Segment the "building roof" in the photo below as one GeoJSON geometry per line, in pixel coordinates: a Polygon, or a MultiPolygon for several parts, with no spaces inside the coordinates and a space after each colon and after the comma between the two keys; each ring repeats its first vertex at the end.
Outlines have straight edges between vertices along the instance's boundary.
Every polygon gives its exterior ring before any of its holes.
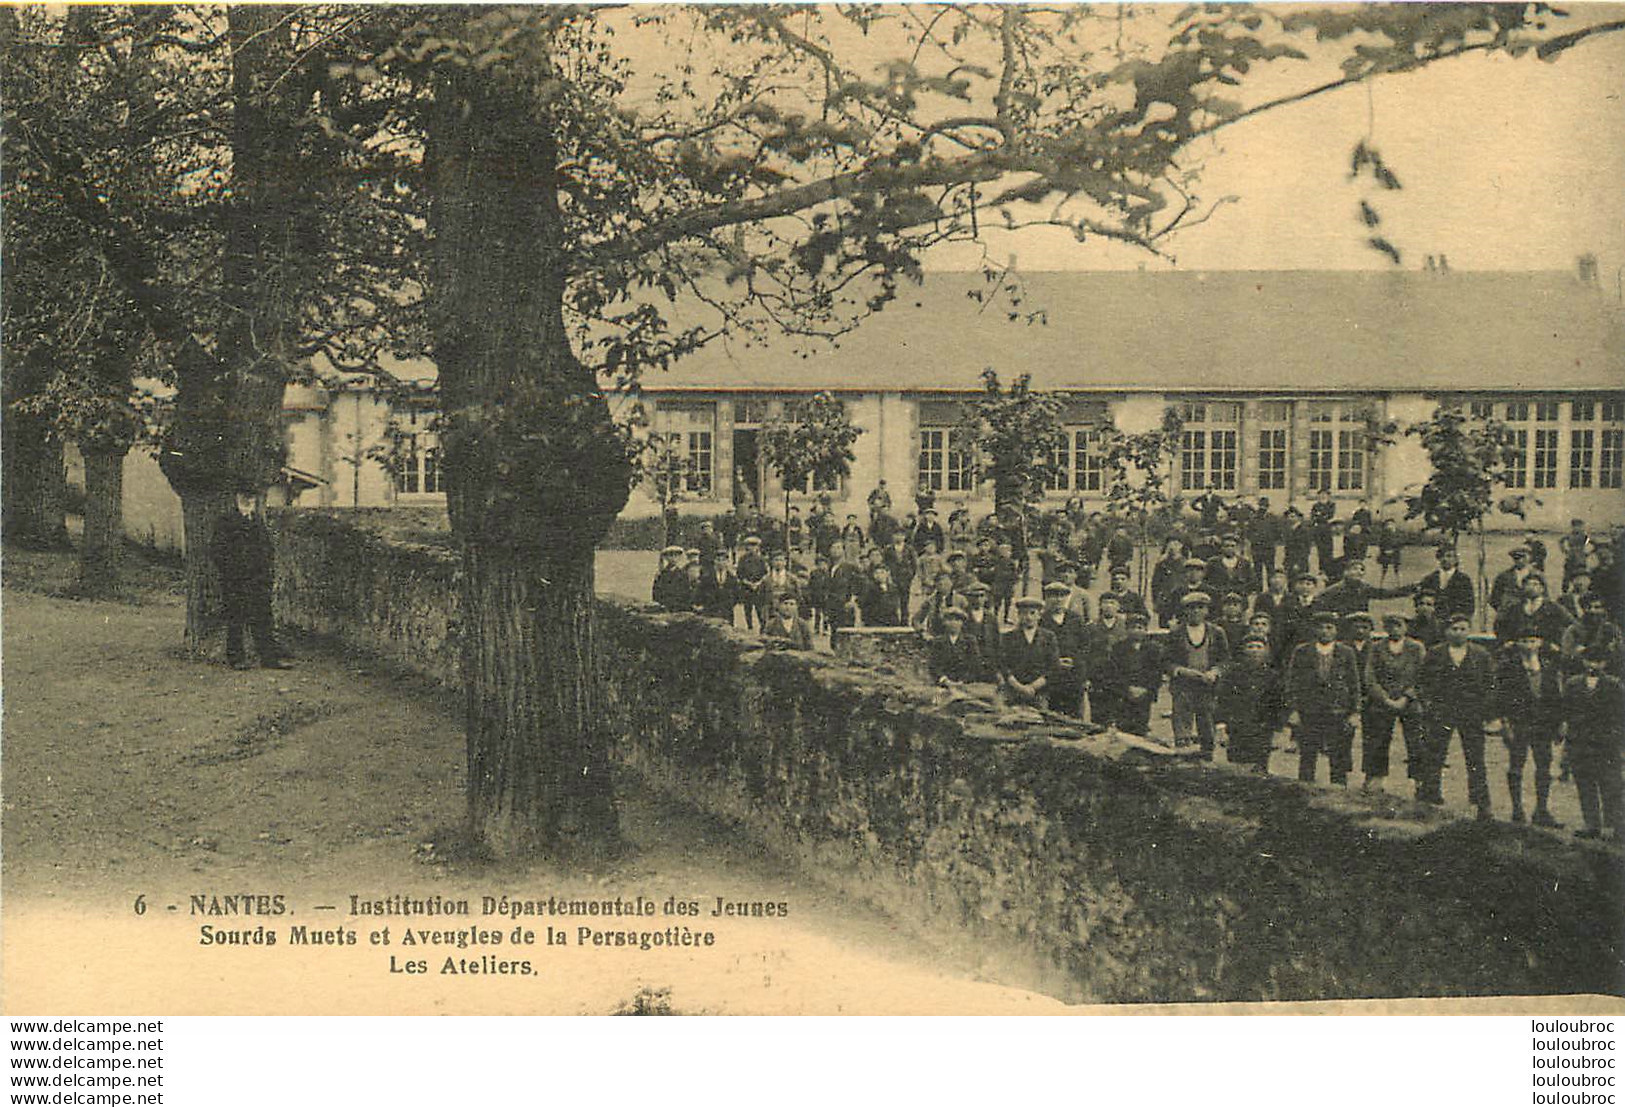
{"type": "Polygon", "coordinates": [[[979,273],[929,273],[923,287],[903,286],[896,301],[834,345],[713,343],[663,373],[653,373],[641,382],[645,392],[751,390],[969,391],[977,389],[979,372],[991,366],[1007,381],[1026,371],[1043,390],[1299,392],[1376,391],[1503,391],[1625,388],[1625,312],[1612,296],[1568,273],[1295,271],[1230,272],[1053,272],[1024,275],[1020,307],[1001,296],[985,306],[967,297],[968,290],[989,288],[979,273]],[[1047,322],[1011,321],[1010,312],[1043,311],[1047,322]]]}

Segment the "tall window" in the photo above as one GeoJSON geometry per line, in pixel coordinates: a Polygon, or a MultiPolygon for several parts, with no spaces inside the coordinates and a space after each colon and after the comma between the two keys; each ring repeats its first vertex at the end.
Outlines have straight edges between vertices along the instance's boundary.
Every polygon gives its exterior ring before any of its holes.
{"type": "Polygon", "coordinates": [[[1469,418],[1478,421],[1487,421],[1493,417],[1493,401],[1471,401],[1468,410],[1469,418]]]}
{"type": "Polygon", "coordinates": [[[920,450],[917,477],[919,489],[929,491],[965,492],[973,490],[970,461],[967,453],[959,447],[957,432],[951,428],[922,428],[920,432],[920,450]]]}
{"type": "Polygon", "coordinates": [[[1074,432],[1075,447],[1074,452],[1073,489],[1079,492],[1101,492],[1104,488],[1105,458],[1100,448],[1101,432],[1097,429],[1081,429],[1074,432]]]}
{"type": "Polygon", "coordinates": [[[1309,405],[1309,485],[1311,491],[1358,492],[1367,488],[1367,421],[1370,411],[1367,405],[1356,403],[1318,402],[1309,405]]]}
{"type": "Polygon", "coordinates": [[[1051,455],[1051,470],[1046,479],[1046,491],[1064,491],[1069,489],[1071,484],[1073,440],[1071,432],[1065,432],[1059,439],[1051,455]]]}
{"type": "Polygon", "coordinates": [[[1049,491],[1101,492],[1104,486],[1104,459],[1099,446],[1101,436],[1099,429],[1089,428],[1065,428],[1063,437],[1052,456],[1053,471],[1045,483],[1049,491]]]}
{"type": "Polygon", "coordinates": [[[1180,441],[1180,487],[1186,491],[1209,489],[1232,491],[1237,487],[1239,419],[1240,405],[1233,402],[1192,402],[1183,406],[1184,423],[1180,441]]]}
{"type": "Polygon", "coordinates": [[[1288,460],[1288,443],[1289,433],[1286,428],[1265,428],[1259,431],[1259,450],[1257,472],[1259,490],[1281,490],[1287,488],[1288,460]]]}
{"type": "Polygon", "coordinates": [[[693,496],[711,496],[714,492],[716,404],[711,402],[679,401],[661,401],[658,412],[659,422],[682,464],[682,491],[693,496]]]}
{"type": "Polygon", "coordinates": [[[684,460],[685,464],[684,481],[685,491],[698,495],[709,495],[713,488],[714,459],[713,452],[713,434],[709,431],[690,431],[686,433],[684,460]]]}
{"type": "Polygon", "coordinates": [[[1508,475],[1507,486],[1511,488],[1527,488],[1529,483],[1529,429],[1522,425],[1529,421],[1530,405],[1527,401],[1515,401],[1506,403],[1506,421],[1509,428],[1508,475]]]}
{"type": "MultiPolygon", "coordinates": [[[[1570,451],[1569,488],[1592,488],[1595,478],[1594,466],[1596,437],[1595,429],[1577,423],[1571,427],[1570,451]]],[[[1579,419],[1580,404],[1575,405],[1575,420],[1579,419]]]]}
{"type": "Polygon", "coordinates": [[[1534,488],[1545,489],[1555,488],[1557,484],[1559,444],[1559,432],[1557,428],[1537,428],[1534,432],[1533,474],[1534,488]]]}
{"type": "Polygon", "coordinates": [[[1258,486],[1261,491],[1287,489],[1289,462],[1291,404],[1285,401],[1266,401],[1259,405],[1258,451],[1256,469],[1258,486]]]}
{"type": "Polygon", "coordinates": [[[1597,465],[1598,487],[1608,489],[1617,489],[1625,487],[1625,401],[1616,399],[1603,401],[1601,405],[1601,416],[1603,425],[1600,431],[1597,465]]]}
{"type": "Polygon", "coordinates": [[[438,493],[444,490],[441,468],[441,451],[433,435],[406,434],[402,437],[399,465],[396,472],[396,492],[402,494],[438,493]]]}

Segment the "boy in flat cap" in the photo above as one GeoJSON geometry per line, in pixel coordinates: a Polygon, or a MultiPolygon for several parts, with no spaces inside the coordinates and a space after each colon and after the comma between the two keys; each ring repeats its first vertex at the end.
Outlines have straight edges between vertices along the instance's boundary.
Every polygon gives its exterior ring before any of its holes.
{"type": "Polygon", "coordinates": [[[1490,652],[1469,640],[1470,616],[1460,611],[1448,617],[1444,641],[1427,652],[1419,679],[1419,690],[1428,728],[1427,754],[1423,774],[1418,780],[1418,799],[1432,804],[1442,804],[1441,779],[1452,735],[1459,735],[1468,779],[1469,798],[1483,822],[1492,818],[1485,762],[1485,726],[1497,718],[1496,667],[1490,652]]]}
{"type": "Polygon", "coordinates": [[[1383,790],[1390,766],[1390,753],[1395,725],[1400,728],[1406,752],[1408,776],[1415,780],[1424,740],[1418,694],[1418,684],[1426,647],[1407,634],[1407,618],[1398,612],[1384,615],[1385,639],[1371,647],[1367,653],[1364,676],[1365,704],[1362,713],[1362,790],[1383,790]]]}
{"type": "Polygon", "coordinates": [[[738,585],[738,600],[743,607],[746,628],[751,629],[764,625],[770,613],[771,599],[767,587],[769,565],[763,554],[761,538],[751,535],[744,539],[744,548],[735,569],[738,585]]]}
{"type": "Polygon", "coordinates": [[[1142,736],[1148,735],[1151,712],[1163,678],[1164,666],[1160,646],[1149,638],[1149,617],[1144,613],[1135,612],[1125,617],[1125,636],[1110,648],[1108,665],[1095,678],[1107,691],[1111,717],[1106,719],[1096,717],[1094,721],[1109,726],[1115,724],[1120,730],[1142,736]]]}
{"type": "Polygon", "coordinates": [[[794,592],[784,592],[777,597],[777,611],[764,625],[762,631],[764,638],[784,643],[790,648],[800,650],[813,650],[812,629],[799,612],[799,599],[794,592]]]}
{"type": "Polygon", "coordinates": [[[1285,680],[1285,695],[1288,717],[1299,751],[1299,780],[1314,782],[1320,755],[1324,753],[1329,761],[1331,783],[1345,786],[1352,763],[1352,741],[1360,703],[1361,678],[1354,650],[1338,640],[1339,618],[1335,612],[1321,611],[1314,616],[1316,640],[1299,645],[1291,654],[1285,680]]]}
{"type": "Polygon", "coordinates": [[[1054,635],[1041,625],[1043,602],[1034,597],[1023,597],[1016,602],[1018,625],[1002,636],[999,656],[1000,680],[1008,702],[1031,705],[1040,705],[1051,674],[1057,670],[1060,656],[1054,635]]]}
{"type": "Polygon", "coordinates": [[[1215,719],[1226,739],[1227,760],[1267,775],[1274,731],[1280,726],[1282,711],[1280,678],[1268,664],[1271,645],[1267,636],[1250,634],[1242,639],[1238,658],[1223,669],[1216,688],[1215,719]]]}
{"type": "Polygon", "coordinates": [[[1525,819],[1522,787],[1524,763],[1531,758],[1534,764],[1535,806],[1531,822],[1551,829],[1560,826],[1549,810],[1553,746],[1558,740],[1563,718],[1561,698],[1563,690],[1561,654],[1546,643],[1538,627],[1531,624],[1520,633],[1511,652],[1503,657],[1497,685],[1503,740],[1508,752],[1507,781],[1511,803],[1511,822],[1522,823],[1525,819]]]}
{"type": "Polygon", "coordinates": [[[1112,566],[1109,575],[1109,589],[1103,596],[1109,594],[1117,598],[1120,611],[1125,616],[1133,613],[1150,614],[1146,602],[1142,595],[1129,587],[1130,572],[1126,566],[1112,566]]]}
{"type": "Polygon", "coordinates": [[[1197,742],[1204,757],[1211,760],[1215,747],[1214,715],[1214,694],[1220,668],[1229,658],[1229,644],[1224,631],[1207,620],[1211,602],[1207,592],[1189,591],[1183,597],[1181,618],[1169,631],[1164,647],[1165,661],[1173,704],[1173,727],[1176,746],[1197,742]]]}

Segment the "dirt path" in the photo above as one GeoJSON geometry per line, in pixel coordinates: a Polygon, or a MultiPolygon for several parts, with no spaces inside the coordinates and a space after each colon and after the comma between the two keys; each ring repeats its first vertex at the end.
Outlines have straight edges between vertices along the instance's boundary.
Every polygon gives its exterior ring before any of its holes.
{"type": "Polygon", "coordinates": [[[926,943],[902,934],[880,912],[846,903],[762,855],[728,828],[643,796],[628,798],[623,821],[633,848],[628,857],[596,873],[447,861],[425,846],[459,817],[463,753],[454,697],[314,644],[299,643],[296,670],[239,672],[187,660],[177,651],[184,611],[173,597],[151,595],[140,605],[69,602],[26,591],[6,591],[4,621],[4,768],[3,859],[5,1002],[8,1010],[209,1012],[610,1011],[634,1002],[711,1012],[1048,1011],[1060,1006],[1045,997],[976,980],[973,966],[948,964],[926,943]],[[482,916],[483,897],[647,900],[658,904],[655,917],[624,919],[482,916]],[[403,929],[545,931],[550,921],[569,942],[564,947],[402,948],[403,929]],[[576,943],[583,922],[591,929],[662,931],[673,925],[716,935],[712,948],[615,949],[576,943]],[[363,901],[401,897],[470,902],[470,918],[369,917],[352,909],[351,895],[363,901]],[[445,960],[483,956],[531,964],[531,976],[444,974],[445,960]],[[711,918],[718,896],[730,901],[787,903],[787,918],[711,918]],[[277,948],[205,943],[203,926],[250,933],[263,924],[281,938],[277,948]],[[293,926],[352,932],[355,946],[311,947],[290,942],[293,926]],[[283,915],[210,915],[208,911],[257,907],[257,896],[282,896],[283,915]],[[667,917],[662,909],[669,896],[701,904],[699,917],[667,917]],[[390,947],[371,944],[382,926],[393,927],[390,947]],[[422,960],[426,974],[391,971],[422,960]]]}

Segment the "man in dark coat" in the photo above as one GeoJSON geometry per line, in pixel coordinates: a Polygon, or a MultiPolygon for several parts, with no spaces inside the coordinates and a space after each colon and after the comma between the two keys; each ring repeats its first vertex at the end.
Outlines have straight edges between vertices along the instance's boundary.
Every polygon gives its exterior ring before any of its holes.
{"type": "Polygon", "coordinates": [[[1331,783],[1345,786],[1352,763],[1352,740],[1360,703],[1361,677],[1354,649],[1337,639],[1340,622],[1334,611],[1320,611],[1315,617],[1316,640],[1299,645],[1290,656],[1285,679],[1285,697],[1288,719],[1299,749],[1299,780],[1311,783],[1316,777],[1319,757],[1323,752],[1328,757],[1331,783]]]}
{"type": "Polygon", "coordinates": [[[1425,647],[1429,649],[1443,641],[1444,631],[1438,611],[1439,595],[1435,592],[1418,590],[1413,597],[1413,614],[1408,627],[1408,633],[1425,647]]]}
{"type": "Polygon", "coordinates": [[[1070,587],[1061,581],[1053,581],[1044,586],[1044,612],[1039,624],[1055,636],[1058,654],[1056,668],[1051,674],[1045,690],[1046,699],[1051,709],[1064,714],[1082,717],[1084,694],[1089,675],[1087,671],[1088,643],[1084,620],[1066,606],[1071,594],[1070,587]]]}
{"type": "Polygon", "coordinates": [[[1512,565],[1497,574],[1492,582],[1489,595],[1489,605],[1493,612],[1499,612],[1508,604],[1520,601],[1524,595],[1524,585],[1526,578],[1534,572],[1529,563],[1529,552],[1526,547],[1520,546],[1510,550],[1512,565]]]}
{"type": "Polygon", "coordinates": [[[1222,536],[1219,555],[1208,562],[1206,576],[1207,589],[1215,596],[1236,593],[1244,597],[1249,596],[1258,590],[1257,572],[1253,564],[1241,554],[1240,538],[1231,532],[1222,536]]]}
{"type": "Polygon", "coordinates": [[[1365,561],[1347,561],[1342,578],[1324,590],[1316,600],[1317,607],[1332,611],[1341,616],[1368,610],[1373,599],[1398,597],[1409,593],[1409,587],[1382,588],[1371,585],[1365,581],[1365,561]]]}
{"type": "Polygon", "coordinates": [[[1436,550],[1437,568],[1425,576],[1417,585],[1417,592],[1432,592],[1437,598],[1437,612],[1441,621],[1459,612],[1472,618],[1476,608],[1475,588],[1471,579],[1460,569],[1457,551],[1450,545],[1441,545],[1436,550]]]}
{"type": "Polygon", "coordinates": [[[1288,661],[1297,646],[1313,641],[1316,636],[1315,617],[1317,610],[1316,601],[1319,578],[1310,571],[1295,576],[1292,583],[1292,595],[1280,607],[1281,614],[1278,631],[1284,656],[1288,661]]]}
{"type": "Polygon", "coordinates": [[[784,643],[790,648],[800,650],[813,650],[813,640],[811,626],[799,615],[799,599],[794,592],[785,592],[777,597],[777,609],[774,615],[764,623],[762,630],[763,638],[784,643]]]}
{"type": "Polygon", "coordinates": [[[965,634],[978,641],[983,674],[975,679],[986,681],[995,679],[997,671],[997,661],[1001,638],[1000,617],[987,605],[991,592],[988,586],[979,582],[973,582],[964,593],[964,608],[966,613],[965,634]]]}
{"type": "Polygon", "coordinates": [[[1549,647],[1556,648],[1560,645],[1564,633],[1574,621],[1569,612],[1561,606],[1548,598],[1545,578],[1539,573],[1532,572],[1524,578],[1521,595],[1504,597],[1502,606],[1497,609],[1494,625],[1495,636],[1504,648],[1510,649],[1526,632],[1534,631],[1549,647]]]}
{"type": "Polygon", "coordinates": [[[1288,619],[1287,608],[1297,606],[1293,602],[1289,584],[1289,576],[1284,568],[1272,568],[1268,574],[1267,587],[1252,598],[1251,613],[1264,612],[1270,616],[1275,635],[1280,636],[1288,619]]]}
{"type": "Polygon", "coordinates": [[[1142,595],[1128,587],[1130,575],[1127,566],[1113,566],[1109,573],[1109,589],[1101,595],[1103,600],[1106,594],[1116,596],[1120,612],[1124,615],[1136,613],[1149,615],[1149,610],[1142,595]]]}
{"type": "Polygon", "coordinates": [[[1567,681],[1563,698],[1563,728],[1584,825],[1576,834],[1577,838],[1600,838],[1606,825],[1617,838],[1620,834],[1621,800],[1620,754],[1622,727],[1625,723],[1625,691],[1619,679],[1607,671],[1611,660],[1604,651],[1587,651],[1583,659],[1586,672],[1567,681]]]}
{"type": "Polygon", "coordinates": [[[726,552],[718,552],[713,556],[710,573],[702,573],[697,596],[693,597],[704,615],[721,620],[732,626],[734,618],[734,609],[738,599],[738,583],[728,564],[728,558],[726,552]]]}
{"type": "Polygon", "coordinates": [[[753,535],[745,538],[744,549],[735,568],[738,602],[744,607],[745,628],[754,628],[764,625],[771,612],[772,598],[767,587],[769,565],[763,554],[761,538],[753,535]]]}
{"type": "Polygon", "coordinates": [[[892,531],[889,544],[884,551],[884,561],[899,592],[901,607],[901,623],[906,624],[910,617],[910,594],[915,580],[919,573],[918,554],[907,543],[903,530],[892,531]]]}
{"type": "Polygon", "coordinates": [[[1319,573],[1330,582],[1341,576],[1336,570],[1333,554],[1336,523],[1336,506],[1329,491],[1322,490],[1317,500],[1311,507],[1307,525],[1317,553],[1319,573]]]}
{"type": "Polygon", "coordinates": [[[1534,765],[1535,808],[1531,820],[1535,825],[1554,828],[1560,826],[1549,810],[1553,745],[1558,740],[1563,718],[1561,698],[1563,689],[1560,652],[1547,646],[1536,627],[1526,628],[1515,641],[1513,652],[1503,657],[1497,687],[1504,742],[1508,751],[1507,783],[1511,800],[1511,822],[1520,823],[1525,820],[1522,787],[1524,762],[1532,757],[1534,765]]]}
{"type": "Polygon", "coordinates": [[[965,633],[965,612],[957,607],[948,607],[941,614],[945,632],[930,641],[928,652],[929,675],[940,684],[949,685],[985,680],[987,675],[978,640],[965,633]]]}
{"type": "Polygon", "coordinates": [[[288,668],[275,638],[271,606],[274,565],[273,545],[268,529],[258,513],[256,493],[246,491],[236,494],[236,510],[225,512],[216,522],[210,550],[219,581],[227,638],[227,662],[235,669],[249,668],[243,649],[244,628],[250,630],[261,666],[276,669],[288,668]]]}
{"type": "Polygon", "coordinates": [[[947,537],[934,509],[927,509],[922,511],[913,536],[913,544],[917,553],[923,553],[933,550],[943,551],[947,549],[947,537]]]}
{"type": "Polygon", "coordinates": [[[840,628],[855,626],[859,615],[858,597],[864,593],[867,577],[856,559],[858,551],[840,540],[831,545],[832,563],[829,590],[826,599],[826,614],[832,642],[840,628]]]}
{"type": "Polygon", "coordinates": [[[1099,619],[1084,625],[1084,669],[1088,683],[1088,699],[1091,721],[1104,726],[1112,725],[1120,714],[1116,701],[1116,689],[1104,677],[1110,663],[1111,649],[1127,635],[1126,617],[1120,612],[1116,594],[1104,593],[1099,600],[1099,619]]]}
{"type": "Polygon", "coordinates": [[[1040,624],[1043,602],[1033,597],[1024,597],[1017,601],[1018,625],[1002,636],[999,657],[1000,681],[1009,702],[1036,706],[1041,703],[1051,675],[1057,669],[1060,656],[1055,636],[1040,624]]]}
{"type": "Polygon", "coordinates": [[[1442,803],[1441,780],[1452,734],[1460,736],[1468,780],[1469,797],[1483,822],[1492,818],[1485,762],[1485,725],[1499,717],[1495,660],[1485,648],[1469,641],[1470,618],[1459,611],[1448,618],[1444,642],[1430,649],[1420,671],[1419,690],[1428,726],[1428,752],[1423,774],[1418,780],[1418,800],[1436,804],[1442,803]]]}
{"type": "Polygon", "coordinates": [[[1281,519],[1271,513],[1270,502],[1267,497],[1260,497],[1256,509],[1247,520],[1243,527],[1251,560],[1255,567],[1255,591],[1260,590],[1266,585],[1269,575],[1276,568],[1281,519]]]}
{"type": "Polygon", "coordinates": [[[666,611],[690,611],[692,599],[683,566],[684,549],[677,545],[669,545],[661,551],[659,565],[651,590],[652,600],[666,611]]]}
{"type": "Polygon", "coordinates": [[[1609,619],[1605,601],[1596,592],[1588,592],[1580,596],[1581,618],[1564,631],[1561,645],[1567,667],[1571,674],[1583,671],[1582,659],[1588,651],[1595,650],[1611,659],[1608,671],[1617,673],[1625,642],[1625,632],[1609,619]]]}
{"type": "Polygon", "coordinates": [[[886,566],[882,563],[872,569],[858,596],[858,600],[864,625],[871,627],[894,627],[903,625],[901,612],[903,606],[899,590],[893,582],[886,566]]]}
{"type": "Polygon", "coordinates": [[[1284,555],[1284,565],[1292,577],[1310,571],[1310,553],[1314,545],[1314,533],[1306,523],[1297,508],[1290,506],[1284,514],[1285,526],[1279,532],[1284,555]]]}

